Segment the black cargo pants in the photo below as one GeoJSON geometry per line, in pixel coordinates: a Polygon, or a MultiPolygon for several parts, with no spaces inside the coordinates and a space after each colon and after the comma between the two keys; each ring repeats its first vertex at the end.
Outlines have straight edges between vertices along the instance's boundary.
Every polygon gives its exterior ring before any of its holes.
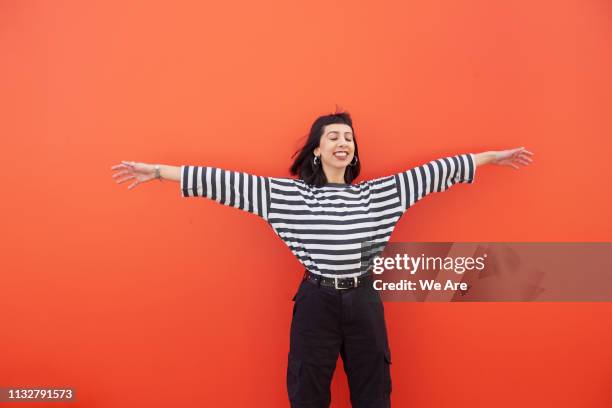
{"type": "Polygon", "coordinates": [[[390,395],[392,388],[390,372],[391,357],[388,342],[383,303],[377,290],[372,287],[371,277],[364,285],[356,288],[338,290],[319,285],[306,280],[302,281],[294,298],[293,316],[291,326],[287,373],[287,391],[292,408],[328,408],[331,400],[330,387],[338,356],[340,353],[349,384],[352,408],[375,408],[390,407],[390,395]]]}

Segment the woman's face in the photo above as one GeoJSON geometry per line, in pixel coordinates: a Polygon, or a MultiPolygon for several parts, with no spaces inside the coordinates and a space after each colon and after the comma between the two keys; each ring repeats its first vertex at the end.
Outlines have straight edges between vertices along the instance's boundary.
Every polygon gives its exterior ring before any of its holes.
{"type": "Polygon", "coordinates": [[[325,126],[320,141],[319,147],[314,149],[314,154],[320,158],[321,162],[324,166],[328,166],[336,168],[344,168],[351,163],[353,159],[355,147],[352,130],[350,126],[345,124],[331,124],[325,126]]]}

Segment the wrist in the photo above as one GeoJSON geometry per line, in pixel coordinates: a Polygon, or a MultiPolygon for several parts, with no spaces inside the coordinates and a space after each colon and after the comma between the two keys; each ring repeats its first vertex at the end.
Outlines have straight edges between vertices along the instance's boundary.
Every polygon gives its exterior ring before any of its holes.
{"type": "Polygon", "coordinates": [[[161,182],[162,180],[161,171],[160,166],[161,165],[157,164],[155,165],[154,166],[155,178],[160,180],[161,182]]]}

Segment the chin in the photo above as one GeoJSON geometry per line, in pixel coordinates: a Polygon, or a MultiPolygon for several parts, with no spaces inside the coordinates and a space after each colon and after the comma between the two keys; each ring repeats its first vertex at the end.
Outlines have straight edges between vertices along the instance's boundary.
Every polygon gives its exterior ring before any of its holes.
{"type": "Polygon", "coordinates": [[[344,164],[342,165],[335,165],[331,166],[333,167],[340,170],[346,169],[349,166],[344,164]]]}

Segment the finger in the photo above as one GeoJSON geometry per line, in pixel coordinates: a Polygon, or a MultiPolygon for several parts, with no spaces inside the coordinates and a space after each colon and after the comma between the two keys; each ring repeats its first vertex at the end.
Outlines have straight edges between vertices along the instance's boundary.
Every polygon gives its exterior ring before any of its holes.
{"type": "Polygon", "coordinates": [[[131,179],[135,178],[136,177],[132,175],[130,176],[129,176],[123,179],[115,181],[118,183],[116,184],[120,184],[131,179]]]}
{"type": "Polygon", "coordinates": [[[113,178],[115,178],[128,173],[128,171],[124,170],[125,171],[121,171],[112,175],[113,178]]]}
{"type": "Polygon", "coordinates": [[[129,186],[128,185],[128,189],[132,189],[134,187],[139,184],[139,181],[137,180],[129,186]]]}
{"type": "Polygon", "coordinates": [[[533,153],[527,150],[525,150],[522,152],[530,155],[533,155],[533,153]]]}
{"type": "Polygon", "coordinates": [[[126,166],[122,164],[117,164],[119,165],[115,165],[111,167],[111,170],[119,169],[121,168],[125,168],[126,166]]]}
{"type": "Polygon", "coordinates": [[[518,170],[520,168],[518,166],[513,163],[510,163],[510,164],[513,168],[518,170]]]}

